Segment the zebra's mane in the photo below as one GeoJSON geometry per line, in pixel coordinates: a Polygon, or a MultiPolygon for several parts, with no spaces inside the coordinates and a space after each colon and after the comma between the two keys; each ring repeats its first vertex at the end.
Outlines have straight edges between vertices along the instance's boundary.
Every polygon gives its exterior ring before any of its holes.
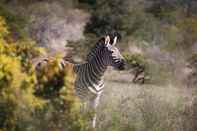
{"type": "Polygon", "coordinates": [[[105,39],[106,38],[102,37],[90,51],[88,55],[87,56],[86,61],[91,61],[93,57],[94,58],[96,55],[95,56],[96,52],[104,47],[105,39]]]}

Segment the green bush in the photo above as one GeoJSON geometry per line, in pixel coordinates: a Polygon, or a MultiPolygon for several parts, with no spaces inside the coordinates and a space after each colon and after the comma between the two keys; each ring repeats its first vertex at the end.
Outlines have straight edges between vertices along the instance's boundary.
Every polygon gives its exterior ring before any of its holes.
{"type": "Polygon", "coordinates": [[[145,68],[147,68],[148,63],[146,59],[143,55],[139,54],[135,54],[131,55],[127,54],[124,54],[124,57],[127,62],[128,69],[129,68],[134,68],[139,66],[145,68]]]}
{"type": "Polygon", "coordinates": [[[80,111],[81,106],[80,102],[75,95],[74,90],[74,85],[73,85],[75,78],[72,69],[72,67],[68,66],[63,70],[60,70],[58,62],[58,59],[49,64],[41,71],[39,76],[34,69],[32,59],[39,56],[45,52],[42,48],[35,47],[35,43],[28,39],[21,39],[15,42],[13,40],[7,28],[6,23],[3,17],[0,17],[0,130],[5,131],[19,131],[26,130],[33,131],[54,130],[58,131],[63,130],[67,131],[80,130],[93,130],[88,127],[88,115],[84,114],[80,111]],[[37,92],[39,88],[39,94],[37,92]]]}

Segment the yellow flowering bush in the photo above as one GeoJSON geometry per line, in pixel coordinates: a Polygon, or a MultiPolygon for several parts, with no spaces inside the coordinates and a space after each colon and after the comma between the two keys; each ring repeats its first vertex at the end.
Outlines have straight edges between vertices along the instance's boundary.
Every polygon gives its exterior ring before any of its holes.
{"type": "Polygon", "coordinates": [[[39,67],[41,67],[37,70],[38,86],[36,91],[36,95],[44,99],[48,100],[47,104],[47,108],[53,110],[53,113],[50,111],[45,114],[40,114],[38,115],[42,115],[44,119],[41,120],[45,123],[51,123],[46,125],[45,126],[45,130],[49,128],[53,130],[61,130],[63,129],[67,131],[82,130],[80,129],[87,130],[91,130],[88,126],[87,118],[88,120],[90,115],[88,115],[80,112],[80,107],[83,105],[81,105],[79,100],[75,95],[74,88],[75,74],[73,70],[73,65],[69,63],[65,63],[64,69],[59,68],[60,59],[58,58],[49,58],[47,63],[45,62],[41,63],[39,67]],[[45,116],[49,113],[50,117],[45,116]]]}
{"type": "Polygon", "coordinates": [[[3,17],[0,17],[0,130],[3,131],[28,130],[32,131],[45,130],[54,130],[59,131],[63,130],[67,131],[82,130],[90,130],[87,125],[87,118],[85,114],[83,116],[80,112],[80,104],[79,100],[75,97],[73,84],[75,79],[73,72],[72,67],[68,65],[64,70],[60,70],[59,65],[59,58],[55,59],[41,69],[40,73],[36,73],[33,67],[32,59],[38,57],[46,51],[41,48],[36,47],[36,43],[28,39],[20,39],[16,41],[13,40],[7,28],[6,23],[3,17]]]}
{"type": "Polygon", "coordinates": [[[26,109],[31,110],[36,108],[40,108],[44,105],[44,101],[34,96],[34,87],[36,80],[35,74],[34,74],[31,66],[30,65],[30,59],[27,61],[23,61],[22,56],[26,58],[26,59],[31,58],[30,54],[36,53],[35,49],[36,49],[33,45],[26,43],[27,48],[21,48],[24,46],[22,46],[18,43],[16,43],[12,42],[12,38],[10,38],[9,33],[6,26],[5,20],[1,16],[0,18],[0,108],[1,106],[0,113],[1,114],[0,121],[0,129],[5,130],[15,130],[17,126],[18,113],[22,111],[20,110],[26,109]],[[23,65],[29,65],[29,68],[26,68],[26,71],[23,65]],[[27,46],[30,45],[30,47],[27,46]]]}

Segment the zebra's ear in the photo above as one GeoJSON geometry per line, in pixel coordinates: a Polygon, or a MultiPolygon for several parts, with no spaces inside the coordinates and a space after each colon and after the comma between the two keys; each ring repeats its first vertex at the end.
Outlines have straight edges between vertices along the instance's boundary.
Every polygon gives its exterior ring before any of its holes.
{"type": "Polygon", "coordinates": [[[113,42],[113,44],[111,45],[115,46],[117,42],[117,36],[115,36],[113,42]]]}
{"type": "Polygon", "coordinates": [[[105,44],[108,45],[110,44],[110,38],[108,34],[105,38],[105,44]]]}

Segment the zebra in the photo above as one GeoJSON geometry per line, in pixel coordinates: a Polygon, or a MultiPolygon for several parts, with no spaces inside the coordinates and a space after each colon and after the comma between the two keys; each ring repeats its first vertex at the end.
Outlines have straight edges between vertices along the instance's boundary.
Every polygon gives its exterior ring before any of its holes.
{"type": "MultiPolygon", "coordinates": [[[[97,108],[99,103],[100,97],[103,91],[104,87],[104,75],[109,65],[113,67],[117,70],[124,70],[125,66],[125,61],[123,57],[120,53],[118,49],[115,45],[116,45],[118,36],[114,34],[114,35],[109,34],[104,37],[103,37],[97,42],[95,46],[90,52],[87,56],[86,60],[87,61],[81,64],[73,64],[73,70],[76,75],[76,79],[74,85],[76,94],[82,102],[88,102],[93,110],[96,111],[97,108]]],[[[96,126],[96,112],[92,120],[92,127],[95,128],[96,126]]],[[[67,62],[62,61],[60,65],[62,69],[67,62]]],[[[44,59],[44,62],[47,62],[47,59],[44,59]]],[[[41,64],[37,64],[38,66],[41,64]]]]}

